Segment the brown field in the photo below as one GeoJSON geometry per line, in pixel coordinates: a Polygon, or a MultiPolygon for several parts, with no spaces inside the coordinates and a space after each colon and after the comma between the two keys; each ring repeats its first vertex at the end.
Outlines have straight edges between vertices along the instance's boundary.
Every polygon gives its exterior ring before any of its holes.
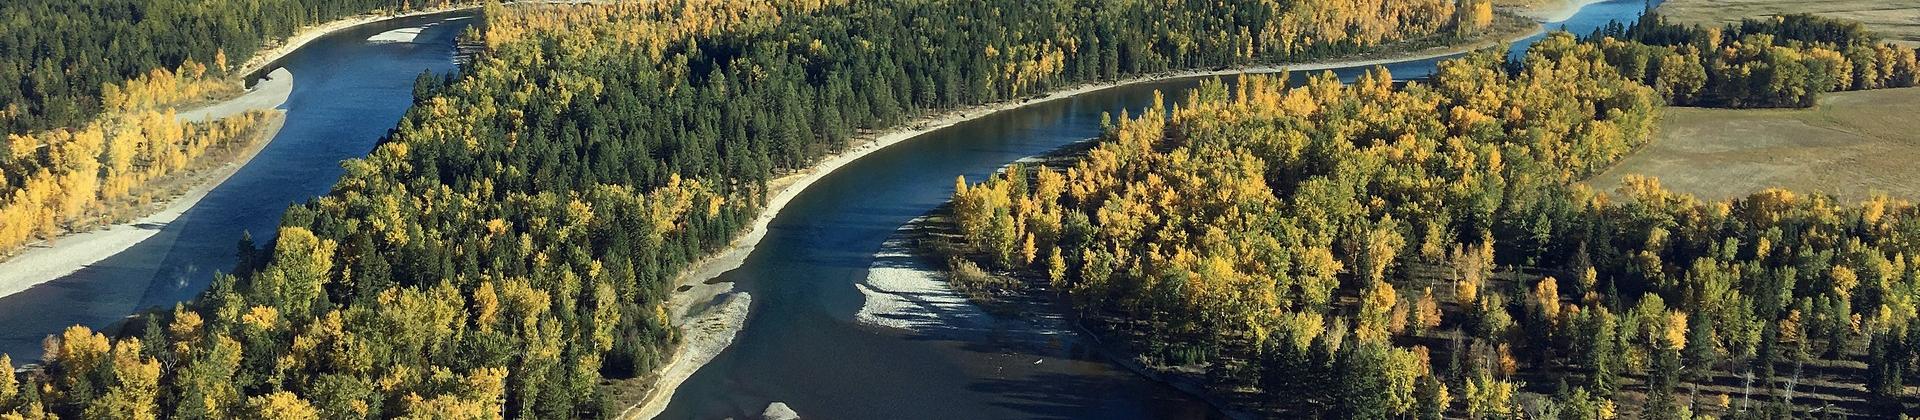
{"type": "Polygon", "coordinates": [[[1588,182],[1596,190],[1611,191],[1618,188],[1626,175],[1639,174],[1658,177],[1667,188],[1712,199],[1744,196],[1774,186],[1805,193],[1827,193],[1849,201],[1862,199],[1877,191],[1905,199],[1920,199],[1920,103],[1920,87],[1826,94],[1815,108],[1787,110],[1734,110],[1669,107],[1653,143],[1588,182]]]}
{"type": "Polygon", "coordinates": [[[1804,13],[1855,20],[1866,24],[1868,28],[1891,40],[1910,47],[1920,46],[1920,0],[1668,0],[1659,7],[1662,14],[1676,21],[1709,24],[1733,23],[1745,18],[1797,13],[1804,13]]]}

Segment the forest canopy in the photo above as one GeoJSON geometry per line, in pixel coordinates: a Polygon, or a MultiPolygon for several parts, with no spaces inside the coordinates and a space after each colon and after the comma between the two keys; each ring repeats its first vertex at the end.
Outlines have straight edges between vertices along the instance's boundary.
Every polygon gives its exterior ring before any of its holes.
{"type": "Polygon", "coordinates": [[[272,244],[242,243],[239,266],[193,302],[143,317],[125,337],[109,337],[78,326],[48,340],[43,367],[0,386],[0,410],[25,416],[213,418],[292,415],[327,418],[512,416],[546,418],[607,417],[618,412],[601,381],[641,376],[654,369],[676,339],[663,303],[682,267],[730,241],[759,208],[768,178],[843,148],[860,132],[888,128],[929,112],[1024,97],[1068,85],[1174,70],[1308,59],[1475,36],[1490,25],[1484,0],[1169,3],[1146,1],[718,1],[488,6],[476,35],[486,49],[455,77],[421,77],[415,106],[368,157],[344,163],[346,173],[329,194],[288,210],[272,244]]]}
{"type": "Polygon", "coordinates": [[[1818,92],[1911,85],[1912,51],[1896,52],[1844,22],[1787,16],[1728,31],[1669,26],[1653,18],[1632,29],[1612,28],[1582,42],[1566,32],[1548,35],[1513,64],[1487,52],[1441,63],[1434,77],[1397,87],[1383,69],[1344,86],[1329,73],[1294,85],[1285,78],[1245,76],[1236,85],[1210,81],[1170,109],[1164,105],[1112,121],[1097,146],[1063,168],[1016,166],[981,183],[958,182],[947,217],[958,237],[954,262],[955,282],[1000,275],[1064,297],[1083,317],[1154,365],[1199,368],[1214,388],[1262,412],[1285,417],[1370,418],[1401,417],[1692,418],[1694,414],[1738,418],[1781,418],[1832,403],[1832,413],[1903,413],[1920,340],[1913,328],[1920,273],[1911,263],[1920,253],[1920,206],[1883,196],[1852,205],[1776,189],[1731,201],[1708,202],[1663,189],[1656,179],[1633,178],[1611,195],[1577,184],[1648,142],[1664,103],[1799,107],[1818,92]],[[1840,392],[1809,389],[1813,378],[1867,390],[1864,401],[1840,392]],[[1874,70],[1801,72],[1824,64],[1840,70],[1858,64],[1874,70]],[[1834,61],[1781,60],[1803,54],[1834,57],[1834,61]],[[1860,52],[1861,61],[1849,61],[1828,47],[1860,52]],[[1668,73],[1676,61],[1694,64],[1693,71],[1668,73]]]}
{"type": "Polygon", "coordinates": [[[1886,42],[1856,22],[1803,14],[1748,20],[1724,27],[1691,26],[1669,23],[1656,13],[1649,13],[1631,27],[1617,23],[1599,29],[1591,36],[1606,50],[1607,62],[1624,74],[1654,87],[1676,105],[1739,108],[1812,107],[1817,95],[1828,92],[1916,86],[1920,81],[1920,65],[1914,50],[1886,42]]]}
{"type": "MultiPolygon", "coordinates": [[[[85,124],[110,105],[102,90],[157,70],[172,71],[190,63],[200,63],[212,74],[224,76],[272,40],[283,39],[302,26],[381,9],[395,9],[411,4],[406,0],[286,0],[270,1],[222,0],[11,0],[0,3],[0,129],[16,134],[85,124]]],[[[422,6],[447,0],[420,1],[422,6]]]]}

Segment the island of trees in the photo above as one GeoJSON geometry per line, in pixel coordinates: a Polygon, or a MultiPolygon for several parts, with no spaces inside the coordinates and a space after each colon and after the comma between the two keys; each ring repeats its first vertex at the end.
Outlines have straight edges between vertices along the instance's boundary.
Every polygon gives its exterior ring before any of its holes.
{"type": "Polygon", "coordinates": [[[1884,195],[1857,204],[1774,189],[1736,200],[1709,202],[1664,190],[1656,179],[1634,178],[1609,195],[1578,183],[1646,143],[1664,104],[1746,107],[1807,106],[1818,92],[1914,85],[1914,51],[1880,44],[1851,23],[1797,15],[1712,29],[1667,25],[1654,16],[1632,28],[1609,28],[1584,41],[1559,32],[1533,45],[1520,62],[1484,52],[1442,63],[1433,78],[1399,86],[1381,69],[1345,87],[1329,73],[1293,86],[1286,77],[1246,77],[1236,84],[1208,82],[1170,110],[1163,105],[1112,120],[1097,146],[1064,167],[1015,166],[976,185],[960,179],[945,219],[957,235],[947,240],[954,285],[981,299],[1018,293],[1056,294],[1086,322],[1155,366],[1197,368],[1215,392],[1258,412],[1297,418],[1696,418],[1771,418],[1909,414],[1919,336],[1913,327],[1920,284],[1920,207],[1884,195]]]}
{"type": "MultiPolygon", "coordinates": [[[[602,382],[648,374],[676,340],[663,304],[681,268],[730,241],[758,209],[770,176],[807,165],[864,133],[944,109],[1021,98],[1064,86],[1176,70],[1292,61],[1458,41],[1484,35],[1497,20],[1486,0],[1273,2],[1035,1],[790,1],[718,0],[710,1],[488,6],[471,37],[486,49],[455,77],[421,77],[415,107],[369,157],[347,162],[344,176],[329,194],[288,210],[272,244],[241,243],[239,265],[196,300],[144,316],[114,338],[79,326],[47,340],[41,365],[18,377],[0,374],[0,414],[27,418],[141,418],[606,417],[619,411],[602,382]]],[[[50,107],[88,109],[85,88],[74,88],[73,104],[50,107]]],[[[31,111],[20,114],[61,121],[65,112],[31,111]]]]}

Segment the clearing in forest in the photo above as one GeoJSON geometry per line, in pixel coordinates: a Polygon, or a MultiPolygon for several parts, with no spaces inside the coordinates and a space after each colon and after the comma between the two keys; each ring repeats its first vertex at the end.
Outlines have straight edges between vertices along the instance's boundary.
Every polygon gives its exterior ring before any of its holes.
{"type": "Polygon", "coordinates": [[[1774,186],[1798,192],[1832,194],[1847,202],[1863,199],[1876,191],[1907,199],[1920,199],[1920,167],[1913,158],[1920,155],[1920,134],[1910,129],[1913,117],[1920,114],[1920,87],[1825,94],[1816,107],[1807,109],[1736,110],[1674,107],[1667,109],[1654,142],[1588,182],[1596,190],[1611,191],[1619,187],[1624,176],[1636,174],[1658,177],[1666,188],[1711,199],[1740,197],[1774,186]]]}

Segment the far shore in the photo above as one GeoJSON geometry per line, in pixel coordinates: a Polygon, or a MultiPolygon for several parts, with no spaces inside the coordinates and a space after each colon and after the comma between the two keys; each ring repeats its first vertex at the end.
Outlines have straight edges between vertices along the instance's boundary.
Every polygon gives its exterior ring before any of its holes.
{"type": "MultiPolygon", "coordinates": [[[[854,138],[850,148],[829,157],[809,168],[786,175],[769,182],[769,199],[748,232],[734,240],[727,249],[691,266],[681,278],[671,301],[676,324],[682,327],[682,343],[731,342],[744,326],[744,320],[721,327],[711,322],[689,322],[711,319],[711,309],[697,313],[686,313],[696,304],[723,301],[730,294],[739,294],[730,282],[708,283],[721,274],[741,266],[767,232],[768,226],[786,204],[812,184],[833,171],[873,152],[928,133],[981,117],[1045,102],[1128,85],[1186,78],[1299,71],[1314,71],[1373,66],[1446,57],[1521,40],[1544,33],[1544,27],[1535,24],[1533,30],[1517,35],[1457,45],[1438,47],[1380,58],[1352,59],[1290,64],[1268,64],[1216,70],[1177,71],[1141,76],[1115,81],[1088,83],[1018,100],[955,109],[920,118],[895,128],[854,138]],[[702,328],[687,328],[691,324],[699,324],[702,328]]],[[[683,343],[653,381],[645,397],[623,411],[620,417],[627,419],[650,419],[664,411],[675,389],[702,366],[724,350],[725,346],[690,349],[683,343]]],[[[711,305],[715,308],[724,308],[730,305],[711,305]]]]}
{"type": "Polygon", "coordinates": [[[262,50],[236,68],[233,74],[246,75],[260,71],[267,66],[296,51],[307,44],[322,37],[341,31],[365,25],[405,18],[481,8],[480,4],[468,4],[415,10],[399,13],[373,13],[357,15],[302,28],[276,46],[262,50]]]}
{"type": "Polygon", "coordinates": [[[1564,22],[1575,15],[1583,8],[1589,5],[1606,2],[1610,0],[1546,0],[1553,4],[1530,8],[1517,8],[1512,12],[1541,22],[1550,23],[1564,22]]]}
{"type": "MultiPolygon", "coordinates": [[[[184,193],[161,202],[152,213],[134,220],[83,231],[71,232],[24,247],[17,254],[0,259],[0,297],[11,295],[67,275],[119,253],[159,233],[162,227],[174,221],[247,163],[277,135],[285,118],[284,112],[275,112],[259,138],[229,161],[214,168],[182,176],[202,179],[184,193]]],[[[415,10],[402,13],[377,13],[357,15],[303,28],[274,47],[260,51],[239,66],[233,74],[247,75],[260,71],[309,43],[327,35],[364,25],[417,16],[437,14],[479,8],[478,4],[415,10]]],[[[286,102],[293,88],[293,76],[285,68],[278,68],[237,96],[195,108],[177,111],[175,117],[181,121],[198,122],[217,120],[255,110],[271,110],[286,102]]]]}

